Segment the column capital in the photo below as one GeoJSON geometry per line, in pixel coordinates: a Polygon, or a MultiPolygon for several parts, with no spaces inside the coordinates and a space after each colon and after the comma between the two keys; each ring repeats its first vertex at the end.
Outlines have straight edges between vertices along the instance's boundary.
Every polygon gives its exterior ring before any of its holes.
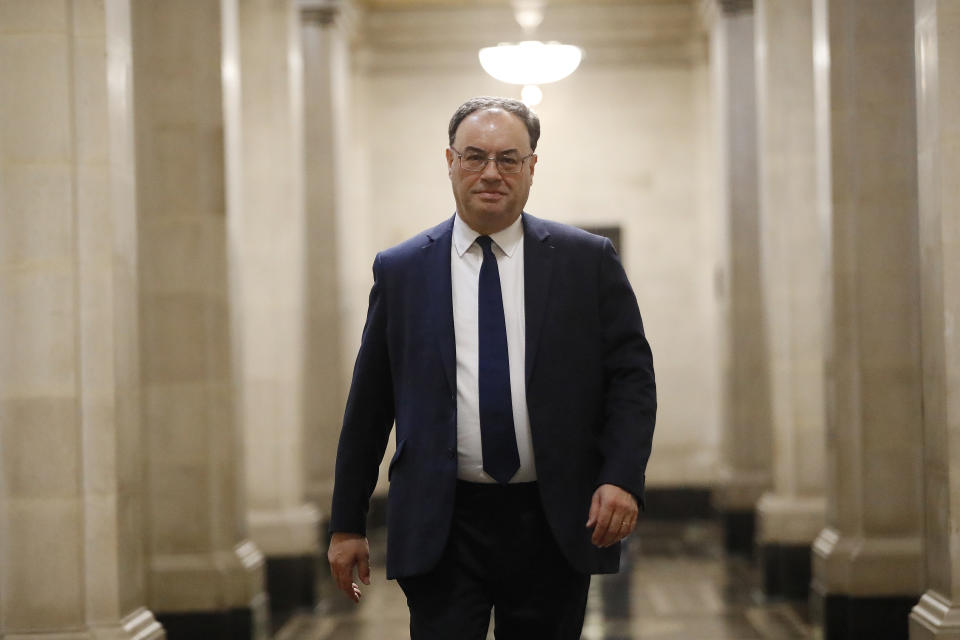
{"type": "Polygon", "coordinates": [[[300,13],[302,25],[324,28],[335,28],[351,42],[357,38],[362,9],[352,0],[295,0],[300,13]]]}
{"type": "Polygon", "coordinates": [[[722,14],[727,16],[745,13],[752,13],[754,9],[754,0],[714,0],[722,14]]]}
{"type": "Polygon", "coordinates": [[[343,8],[343,0],[298,0],[297,3],[303,20],[324,25],[329,25],[333,23],[341,12],[343,8]]]}
{"type": "Polygon", "coordinates": [[[728,17],[748,13],[753,13],[754,9],[754,0],[700,0],[698,4],[698,12],[702,23],[709,28],[715,21],[721,17],[728,17]]]}

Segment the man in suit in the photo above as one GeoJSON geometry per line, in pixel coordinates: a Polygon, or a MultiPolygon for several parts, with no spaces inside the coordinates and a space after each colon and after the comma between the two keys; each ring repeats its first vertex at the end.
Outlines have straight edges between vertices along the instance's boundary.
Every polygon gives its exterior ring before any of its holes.
{"type": "Polygon", "coordinates": [[[374,283],[338,447],[328,557],[337,586],[356,602],[362,596],[354,577],[369,585],[369,553],[365,520],[391,427],[396,424],[396,452],[389,464],[387,576],[398,580],[408,600],[413,640],[483,640],[493,608],[497,639],[580,638],[590,574],[618,571],[620,541],[635,529],[655,422],[656,404],[652,358],[633,291],[609,240],[523,213],[537,162],[539,119],[520,102],[499,98],[475,98],[461,106],[450,121],[446,158],[456,206],[455,217],[378,255],[373,265],[374,283]]]}

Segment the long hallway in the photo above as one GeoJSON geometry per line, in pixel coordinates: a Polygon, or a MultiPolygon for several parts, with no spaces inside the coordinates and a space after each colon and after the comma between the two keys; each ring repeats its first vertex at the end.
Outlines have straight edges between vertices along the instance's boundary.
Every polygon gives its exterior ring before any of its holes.
{"type": "Polygon", "coordinates": [[[330,588],[324,535],[331,521],[345,533],[384,523],[389,497],[413,495],[402,468],[439,482],[460,468],[461,379],[472,403],[474,374],[456,371],[480,346],[456,350],[474,332],[453,327],[453,277],[445,258],[401,281],[384,271],[384,252],[462,213],[463,162],[451,116],[473,96],[529,100],[543,125],[518,138],[532,159],[513,173],[529,215],[607,237],[616,249],[653,354],[658,408],[649,466],[639,466],[647,448],[610,434],[633,425],[610,411],[627,398],[608,383],[630,379],[625,332],[594,329],[623,315],[607,269],[553,233],[547,259],[515,260],[509,365],[512,406],[527,421],[538,480],[588,478],[575,445],[606,468],[589,481],[644,486],[645,520],[630,540],[622,574],[595,579],[583,638],[960,640],[960,0],[0,0],[0,640],[388,640],[407,637],[407,610],[399,588],[380,572],[358,608],[330,588]],[[358,394],[370,418],[364,434],[386,431],[386,416],[402,417],[384,451],[378,437],[346,437],[366,462],[348,523],[333,508],[340,434],[371,300],[391,307],[386,331],[414,341],[378,349],[377,390],[358,394]],[[583,54],[569,77],[544,83],[504,83],[481,62],[500,43],[568,44],[583,54]],[[754,548],[756,563],[726,554],[754,548]],[[425,365],[406,374],[400,360],[425,365]]]}
{"type": "MultiPolygon", "coordinates": [[[[816,637],[816,630],[809,625],[805,603],[766,600],[763,595],[756,563],[724,554],[721,527],[709,521],[664,522],[642,522],[625,552],[623,572],[593,579],[582,640],[786,640],[816,637]]],[[[321,569],[321,603],[315,615],[301,614],[289,620],[276,635],[274,640],[406,640],[408,616],[402,592],[395,582],[387,582],[383,570],[383,536],[381,532],[371,537],[371,552],[381,554],[374,563],[372,585],[365,588],[363,602],[355,607],[335,591],[326,571],[321,569]]]]}

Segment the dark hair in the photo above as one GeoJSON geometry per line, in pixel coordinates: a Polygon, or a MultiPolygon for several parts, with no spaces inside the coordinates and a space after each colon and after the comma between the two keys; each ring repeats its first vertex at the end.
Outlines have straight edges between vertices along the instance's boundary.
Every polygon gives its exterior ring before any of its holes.
{"type": "Polygon", "coordinates": [[[540,124],[538,116],[523,103],[516,100],[499,97],[482,96],[471,98],[458,108],[451,119],[448,127],[449,141],[450,146],[453,146],[456,132],[462,121],[473,112],[492,109],[501,109],[518,117],[525,125],[529,134],[531,150],[535,152],[540,133],[540,124]]]}

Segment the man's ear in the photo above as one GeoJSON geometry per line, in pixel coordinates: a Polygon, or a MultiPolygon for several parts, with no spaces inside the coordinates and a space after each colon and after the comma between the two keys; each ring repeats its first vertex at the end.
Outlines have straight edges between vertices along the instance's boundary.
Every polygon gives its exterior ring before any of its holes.
{"type": "Polygon", "coordinates": [[[530,172],[531,178],[534,174],[535,166],[537,162],[538,158],[537,154],[533,156],[530,160],[530,172]]]}
{"type": "Polygon", "coordinates": [[[448,167],[448,176],[452,177],[453,171],[453,167],[454,155],[451,149],[448,146],[445,150],[445,154],[446,160],[448,167]]]}

